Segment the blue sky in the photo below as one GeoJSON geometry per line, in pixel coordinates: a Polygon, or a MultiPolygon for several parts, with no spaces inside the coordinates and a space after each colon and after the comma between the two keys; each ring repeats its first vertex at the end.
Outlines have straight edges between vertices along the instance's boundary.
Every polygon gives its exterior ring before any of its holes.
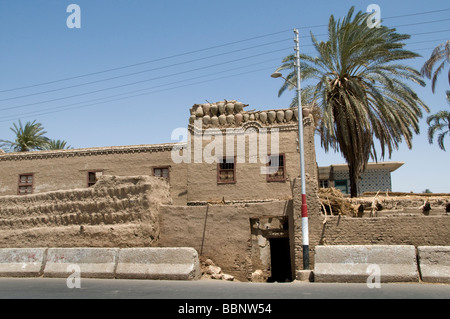
{"type": "MultiPolygon", "coordinates": [[[[282,58],[293,52],[293,27],[300,28],[301,52],[314,54],[308,32],[312,31],[321,41],[326,39],[326,25],[331,14],[342,18],[352,5],[363,12],[372,3],[379,4],[384,25],[412,35],[407,47],[424,57],[405,62],[419,69],[437,45],[450,37],[450,6],[441,0],[417,1],[302,1],[280,0],[178,1],[34,0],[0,0],[0,139],[14,139],[9,127],[20,118],[23,122],[35,120],[43,124],[51,138],[67,140],[73,148],[121,145],[149,144],[170,142],[171,131],[179,127],[186,127],[190,108],[195,103],[213,102],[225,99],[236,99],[250,105],[249,109],[287,108],[295,92],[286,92],[280,99],[277,93],[282,81],[269,76],[281,63],[282,58]],[[65,23],[69,15],[65,8],[72,3],[81,7],[81,28],[69,29],[65,23]]],[[[426,113],[420,124],[421,134],[414,137],[412,151],[403,144],[385,161],[401,161],[407,163],[393,174],[393,187],[395,191],[420,192],[428,188],[434,192],[450,192],[449,151],[443,152],[436,144],[430,145],[427,138],[426,113]]],[[[439,80],[436,93],[432,94],[430,85],[424,88],[412,86],[435,114],[440,109],[448,109],[444,92],[449,89],[445,70],[439,80]]],[[[345,162],[339,154],[322,152],[320,141],[316,139],[317,159],[320,166],[345,162]]]]}

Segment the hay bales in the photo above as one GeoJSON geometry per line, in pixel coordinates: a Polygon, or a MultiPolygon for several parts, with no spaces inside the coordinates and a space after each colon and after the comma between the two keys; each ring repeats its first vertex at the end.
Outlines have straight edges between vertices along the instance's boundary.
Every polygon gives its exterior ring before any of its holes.
{"type": "Polygon", "coordinates": [[[335,188],[320,188],[319,191],[319,199],[321,203],[323,208],[325,208],[327,214],[339,215],[356,216],[356,210],[348,198],[344,197],[341,191],[335,188]]]}

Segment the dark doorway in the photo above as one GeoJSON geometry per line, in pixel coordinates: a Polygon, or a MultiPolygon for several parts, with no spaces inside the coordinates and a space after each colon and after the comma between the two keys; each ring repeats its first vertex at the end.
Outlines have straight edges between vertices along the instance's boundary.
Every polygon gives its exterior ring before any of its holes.
{"type": "Polygon", "coordinates": [[[292,282],[292,274],[290,252],[289,238],[287,237],[285,238],[269,238],[271,255],[271,271],[272,277],[268,278],[268,282],[292,282]]]}

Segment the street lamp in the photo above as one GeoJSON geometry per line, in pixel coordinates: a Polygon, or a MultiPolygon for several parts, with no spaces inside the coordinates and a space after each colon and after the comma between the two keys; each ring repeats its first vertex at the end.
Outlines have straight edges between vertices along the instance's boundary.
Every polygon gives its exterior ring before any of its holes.
{"type": "Polygon", "coordinates": [[[280,77],[286,80],[287,81],[289,81],[282,76],[282,73],[278,72],[275,72],[270,76],[273,78],[280,78],[280,77]]]}
{"type": "Polygon", "coordinates": [[[294,37],[296,58],[295,66],[297,75],[297,85],[284,78],[280,72],[276,72],[271,75],[272,78],[283,78],[287,82],[295,86],[296,88],[298,103],[298,129],[299,141],[300,163],[301,189],[302,192],[301,197],[302,204],[301,208],[302,220],[302,229],[303,263],[304,270],[309,270],[309,241],[308,212],[306,200],[306,185],[304,151],[303,122],[303,117],[301,101],[301,85],[300,58],[299,37],[299,33],[297,29],[294,29],[295,39],[294,37]]]}

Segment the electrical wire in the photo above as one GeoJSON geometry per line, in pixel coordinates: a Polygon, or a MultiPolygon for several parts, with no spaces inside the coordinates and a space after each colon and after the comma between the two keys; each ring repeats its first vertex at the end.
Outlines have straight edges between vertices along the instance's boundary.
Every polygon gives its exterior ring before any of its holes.
{"type": "Polygon", "coordinates": [[[227,55],[257,48],[278,43],[285,42],[292,39],[288,38],[290,39],[285,39],[262,44],[249,47],[226,52],[213,55],[206,57],[198,58],[187,61],[172,64],[154,68],[116,76],[104,79],[83,83],[50,90],[22,95],[3,99],[0,99],[0,102],[7,101],[33,96],[45,94],[78,87],[109,81],[117,79],[131,76],[150,72],[178,66],[195,62],[204,61],[204,60],[227,55]]]}
{"type": "MultiPolygon", "coordinates": [[[[289,29],[250,38],[210,47],[161,58],[109,69],[77,76],[26,86],[10,89],[0,91],[2,93],[37,87],[86,77],[116,71],[160,61],[215,49],[235,44],[242,43],[291,31],[293,29],[289,29]]],[[[246,59],[253,58],[258,55],[251,55],[253,56],[219,63],[213,65],[180,72],[150,79],[143,80],[102,89],[49,100],[0,109],[0,111],[13,109],[57,101],[119,88],[129,86],[154,80],[183,74],[246,59]]],[[[0,101],[4,101],[48,93],[54,92],[87,85],[126,77],[152,71],[163,69],[171,66],[165,66],[152,69],[140,71],[118,76],[60,88],[4,99],[0,101]]],[[[97,99],[81,102],[73,103],[73,105],[85,103],[89,103],[93,101],[109,98],[108,101],[100,102],[89,104],[89,106],[99,104],[106,103],[133,97],[163,91],[215,80],[207,80],[166,89],[139,94],[118,99],[110,99],[112,97],[155,88],[174,84],[178,82],[183,82],[191,80],[196,78],[178,81],[153,87],[115,95],[97,99]]],[[[206,59],[233,53],[276,43],[282,42],[287,40],[280,40],[250,47],[196,59],[177,63],[176,65],[180,65],[193,62],[197,62],[206,59]]],[[[412,16],[422,15],[440,12],[450,11],[450,9],[443,9],[420,13],[408,14],[383,18],[383,20],[412,16]]],[[[393,27],[401,27],[414,25],[429,24],[450,20],[450,19],[437,20],[400,25],[393,27]]],[[[412,35],[422,35],[446,32],[450,30],[440,30],[411,34],[412,35]]],[[[314,28],[325,27],[328,25],[318,25],[301,27],[298,29],[309,29],[314,28]]],[[[50,111],[44,114],[61,111],[62,110],[55,111],[56,107],[35,112],[40,112],[46,110],[50,111]]],[[[439,40],[429,40],[410,43],[408,44],[414,44],[437,41],[439,40]]],[[[217,80],[248,73],[249,72],[242,73],[215,79],[217,80]]],[[[268,54],[287,49],[282,49],[260,54],[259,55],[268,54]]],[[[328,34],[320,34],[316,36],[325,36],[328,34]]],[[[430,48],[423,48],[415,50],[425,50],[430,48]]],[[[301,36],[301,38],[309,38],[309,36],[301,36]]],[[[302,45],[305,47],[314,45],[302,45]]],[[[80,107],[80,106],[70,108],[70,109],[80,107]]],[[[0,122],[5,122],[5,119],[0,122]]]]}
{"type": "MultiPolygon", "coordinates": [[[[86,107],[101,104],[119,101],[132,98],[157,93],[180,88],[209,82],[210,81],[215,81],[241,75],[258,72],[263,70],[276,69],[279,65],[274,65],[269,68],[265,68],[252,71],[238,73],[209,80],[205,80],[178,86],[166,88],[164,89],[154,90],[163,87],[175,84],[215,75],[216,73],[194,77],[151,87],[124,93],[116,94],[111,96],[99,98],[91,100],[74,103],[45,109],[26,113],[22,113],[8,116],[0,121],[0,123],[9,121],[9,120],[17,118],[21,116],[36,116],[49,114],[58,112],[86,107]],[[120,98],[115,98],[123,95],[130,95],[120,98]],[[149,90],[153,90],[154,91],[146,92],[149,90]],[[137,94],[133,93],[144,92],[137,94]],[[44,113],[39,113],[44,111],[44,113]]],[[[277,58],[251,64],[244,67],[248,67],[278,60],[277,58]]],[[[239,66],[222,72],[228,72],[243,69],[239,66]]],[[[414,50],[416,51],[434,49],[432,48],[420,48],[414,50]]]]}
{"type": "MultiPolygon", "coordinates": [[[[75,109],[112,102],[114,102],[130,98],[162,92],[181,88],[189,86],[212,82],[213,81],[221,80],[227,78],[234,77],[242,75],[254,73],[263,71],[272,70],[278,66],[271,66],[270,68],[268,67],[255,70],[251,71],[243,72],[239,73],[212,79],[195,82],[174,87],[138,94],[131,96],[116,99],[93,103],[75,107],[69,107],[65,108],[42,113],[38,113],[30,112],[32,113],[20,114],[23,115],[31,115],[36,116],[49,114],[75,109]]],[[[0,122],[7,122],[13,119],[17,118],[17,116],[10,116],[5,119],[0,120],[0,122]]],[[[184,82],[183,80],[178,82],[184,82]]]]}
{"type": "Polygon", "coordinates": [[[271,36],[289,31],[291,31],[291,29],[285,30],[262,35],[249,38],[218,45],[196,50],[194,50],[165,57],[150,60],[146,61],[118,67],[107,69],[100,71],[85,74],[77,76],[69,77],[57,80],[50,81],[37,84],[20,87],[4,90],[0,90],[0,93],[30,88],[40,86],[81,78],[100,74],[115,71],[133,67],[139,66],[151,63],[158,62],[174,58],[184,56],[215,49],[244,42],[271,36]]]}
{"type": "MultiPolygon", "coordinates": [[[[84,103],[88,103],[121,96],[150,90],[162,87],[179,83],[188,81],[195,80],[206,77],[216,75],[216,72],[211,74],[203,75],[187,79],[183,79],[178,81],[172,82],[151,87],[118,94],[113,95],[109,95],[106,97],[99,98],[86,101],[78,102],[66,105],[48,108],[41,111],[44,111],[77,105],[84,103]]],[[[244,68],[262,64],[270,62],[279,61],[279,58],[276,58],[245,65],[244,67],[241,66],[226,70],[221,73],[239,70],[244,68]]],[[[141,94],[129,96],[132,97],[139,96],[141,94]]],[[[23,113],[26,114],[31,114],[29,113],[23,113]]]]}
{"type": "Polygon", "coordinates": [[[152,81],[183,74],[195,71],[203,70],[209,68],[217,66],[231,63],[244,60],[252,59],[258,56],[261,56],[277,52],[284,51],[291,48],[289,46],[288,48],[284,48],[270,51],[241,58],[215,64],[179,72],[174,73],[162,76],[158,76],[153,78],[137,81],[131,83],[123,84],[111,87],[104,88],[92,91],[62,97],[43,101],[24,104],[21,105],[2,108],[0,110],[1,111],[20,108],[47,103],[63,100],[75,97],[83,96],[106,91],[125,87],[152,81]]]}
{"type": "MultiPolygon", "coordinates": [[[[218,45],[196,50],[194,50],[178,54],[160,58],[118,67],[107,69],[100,71],[84,74],[77,76],[69,77],[57,80],[50,81],[37,84],[25,86],[9,89],[4,90],[0,90],[0,94],[1,93],[19,90],[41,86],[86,77],[105,73],[124,69],[161,61],[192,54],[206,51],[253,40],[271,36],[287,32],[293,29],[286,29],[284,30],[262,35],[218,45]]],[[[442,12],[450,11],[450,7],[446,9],[443,9],[417,13],[393,16],[383,18],[383,20],[405,17],[416,16],[442,12]]],[[[299,29],[309,29],[323,27],[327,27],[327,25],[316,25],[312,26],[307,26],[299,27],[299,29]]],[[[302,36],[304,38],[308,36],[302,36]]]]}

